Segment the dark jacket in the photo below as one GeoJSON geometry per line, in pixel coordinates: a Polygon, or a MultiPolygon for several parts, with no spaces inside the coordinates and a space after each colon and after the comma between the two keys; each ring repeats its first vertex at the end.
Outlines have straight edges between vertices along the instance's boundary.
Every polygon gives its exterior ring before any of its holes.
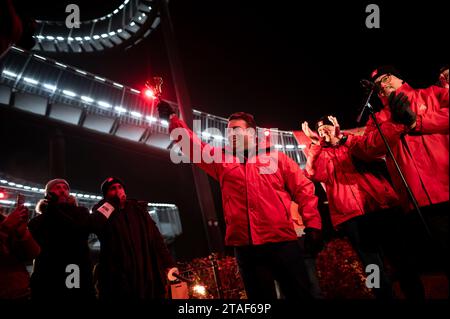
{"type": "Polygon", "coordinates": [[[92,268],[88,243],[89,230],[72,221],[83,221],[87,219],[89,215],[88,209],[68,204],[60,204],[52,203],[40,208],[42,213],[34,218],[29,223],[29,228],[33,236],[41,247],[41,253],[35,260],[34,268],[31,279],[32,298],[40,299],[44,298],[73,300],[74,299],[90,299],[95,297],[92,279],[92,268]],[[71,264],[78,265],[80,272],[80,288],[68,288],[66,284],[66,280],[73,271],[66,272],[66,267],[71,264]],[[70,215],[70,219],[65,217],[70,215]]]}
{"type": "Polygon", "coordinates": [[[99,263],[97,267],[99,298],[103,300],[147,300],[164,298],[166,294],[166,273],[169,268],[174,266],[174,262],[155,223],[150,216],[147,210],[134,200],[127,200],[124,208],[112,212],[107,220],[98,210],[106,201],[102,200],[93,209],[92,218],[104,219],[103,225],[96,224],[96,232],[101,244],[99,263]]]}

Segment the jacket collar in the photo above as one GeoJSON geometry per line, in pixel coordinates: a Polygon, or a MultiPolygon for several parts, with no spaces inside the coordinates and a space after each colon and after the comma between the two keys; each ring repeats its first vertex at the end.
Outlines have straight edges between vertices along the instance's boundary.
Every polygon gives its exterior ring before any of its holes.
{"type": "Polygon", "coordinates": [[[403,85],[396,90],[396,94],[401,93],[403,93],[407,95],[409,93],[415,90],[407,83],[405,82],[404,81],[403,85]]]}
{"type": "Polygon", "coordinates": [[[248,153],[248,151],[243,153],[243,155],[244,155],[242,159],[239,158],[232,148],[228,145],[222,148],[222,152],[225,154],[233,156],[237,158],[238,158],[244,162],[247,162],[249,159],[262,154],[266,154],[269,153],[275,149],[270,145],[266,144],[262,145],[258,144],[257,145],[254,152],[248,153]]]}

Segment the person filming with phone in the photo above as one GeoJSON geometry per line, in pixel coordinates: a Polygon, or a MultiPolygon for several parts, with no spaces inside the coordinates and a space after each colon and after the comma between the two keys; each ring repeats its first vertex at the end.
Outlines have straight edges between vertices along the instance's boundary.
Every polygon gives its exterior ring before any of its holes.
{"type": "Polygon", "coordinates": [[[21,197],[18,196],[18,200],[16,208],[8,215],[0,214],[0,300],[27,300],[30,296],[30,290],[29,285],[30,281],[29,274],[26,268],[26,263],[31,261],[40,253],[40,248],[31,235],[27,227],[29,212],[27,208],[21,202],[21,197]]]}

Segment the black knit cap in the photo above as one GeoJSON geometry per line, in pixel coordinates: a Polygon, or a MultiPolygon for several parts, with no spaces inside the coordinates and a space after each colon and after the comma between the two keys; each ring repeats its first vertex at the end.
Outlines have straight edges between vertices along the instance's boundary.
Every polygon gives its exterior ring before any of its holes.
{"type": "Polygon", "coordinates": [[[317,122],[315,126],[315,129],[318,130],[318,128],[325,125],[329,125],[334,126],[332,122],[329,120],[327,116],[324,116],[320,118],[317,122]]]}
{"type": "Polygon", "coordinates": [[[399,78],[401,78],[400,72],[393,66],[391,65],[385,65],[379,67],[372,72],[370,76],[371,80],[374,81],[379,77],[385,74],[391,74],[399,78]]]}
{"type": "Polygon", "coordinates": [[[123,182],[119,178],[115,177],[108,177],[101,185],[101,190],[104,198],[109,189],[112,185],[117,183],[121,184],[124,189],[125,189],[125,186],[123,182]]]}

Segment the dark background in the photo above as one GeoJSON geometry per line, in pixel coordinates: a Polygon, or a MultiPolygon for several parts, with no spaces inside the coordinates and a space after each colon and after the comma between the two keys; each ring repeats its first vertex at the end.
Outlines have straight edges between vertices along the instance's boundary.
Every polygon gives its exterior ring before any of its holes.
{"type": "MultiPolygon", "coordinates": [[[[200,110],[225,117],[236,111],[246,111],[254,114],[259,125],[287,130],[298,130],[302,121],[313,121],[326,114],[336,115],[345,129],[357,126],[355,121],[363,95],[358,80],[367,77],[375,67],[384,64],[394,64],[413,87],[427,87],[437,80],[439,67],[448,62],[447,41],[446,35],[448,15],[443,1],[428,1],[418,4],[411,1],[343,1],[306,3],[298,1],[202,1],[172,0],[169,5],[178,45],[193,106],[200,110]],[[381,29],[367,29],[365,8],[370,3],[379,4],[381,14],[381,29]]],[[[169,160],[146,147],[94,134],[15,111],[0,109],[0,133],[3,138],[0,160],[0,171],[35,182],[44,183],[49,177],[49,139],[58,127],[65,137],[66,176],[73,188],[97,193],[102,180],[109,175],[121,176],[127,185],[129,195],[154,202],[171,202],[179,206],[185,233],[174,245],[180,259],[206,255],[207,249],[191,172],[189,166],[174,166],[169,160]]],[[[176,100],[160,26],[148,39],[126,51],[122,49],[93,54],[71,55],[52,55],[56,59],[118,82],[140,89],[148,78],[159,75],[164,78],[164,98],[176,100]]],[[[41,0],[32,2],[16,1],[21,11],[37,19],[65,20],[65,6],[71,2],[80,6],[82,20],[98,17],[113,11],[123,1],[109,0],[82,0],[59,1],[41,0]]],[[[221,213],[220,193],[217,184],[212,182],[217,210],[221,213]]]]}

